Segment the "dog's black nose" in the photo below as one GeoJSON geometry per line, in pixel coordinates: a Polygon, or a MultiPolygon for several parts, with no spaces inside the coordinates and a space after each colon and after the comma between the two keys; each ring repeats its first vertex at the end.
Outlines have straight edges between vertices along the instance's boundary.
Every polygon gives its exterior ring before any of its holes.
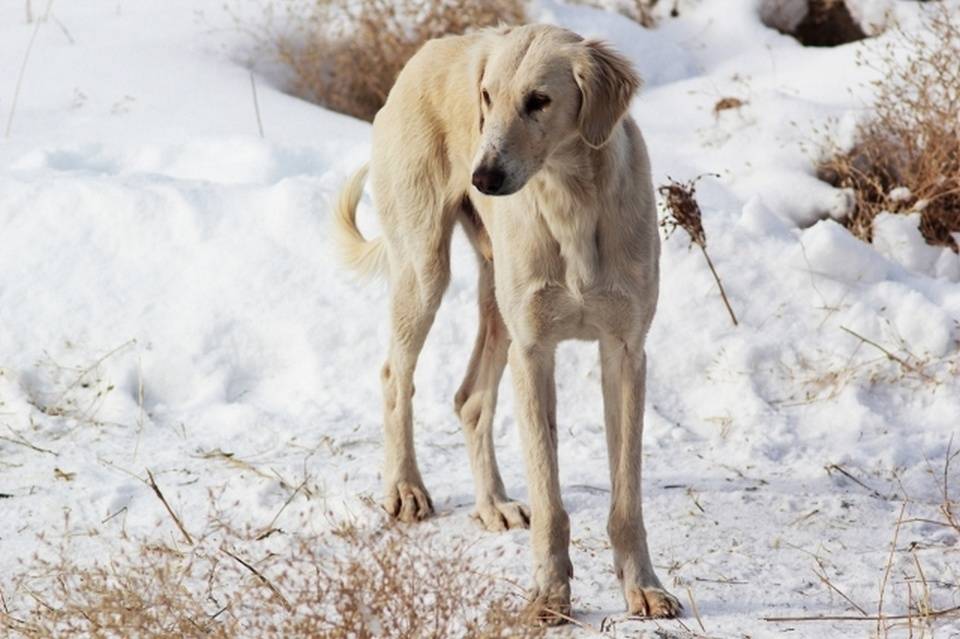
{"type": "Polygon", "coordinates": [[[505,173],[499,168],[494,167],[492,168],[479,168],[475,170],[472,176],[472,184],[481,192],[488,195],[497,195],[505,182],[505,173]]]}

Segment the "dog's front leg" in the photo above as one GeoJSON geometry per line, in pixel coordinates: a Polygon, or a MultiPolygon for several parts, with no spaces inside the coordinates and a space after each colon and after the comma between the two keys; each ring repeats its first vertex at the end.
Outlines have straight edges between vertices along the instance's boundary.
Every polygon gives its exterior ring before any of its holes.
{"type": "Polygon", "coordinates": [[[570,579],[572,575],[572,565],[569,558],[569,518],[563,507],[558,474],[554,379],[553,374],[554,348],[514,343],[510,346],[509,359],[515,390],[517,412],[525,453],[531,512],[531,536],[534,564],[534,591],[530,610],[541,622],[553,624],[563,623],[570,614],[570,579]]]}
{"type": "Polygon", "coordinates": [[[646,360],[642,341],[629,345],[617,338],[608,336],[601,339],[600,350],[606,427],[612,491],[608,530],[613,548],[616,573],[622,584],[629,613],[646,617],[676,617],[682,607],[677,599],[663,589],[650,560],[643,520],[641,481],[642,444],[646,360]]]}

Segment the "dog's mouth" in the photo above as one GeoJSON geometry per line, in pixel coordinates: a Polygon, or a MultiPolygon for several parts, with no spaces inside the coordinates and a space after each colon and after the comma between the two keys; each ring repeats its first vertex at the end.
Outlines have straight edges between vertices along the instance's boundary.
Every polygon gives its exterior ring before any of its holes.
{"type": "Polygon", "coordinates": [[[488,196],[497,197],[502,197],[511,195],[516,193],[521,189],[517,188],[502,188],[496,191],[488,191],[478,188],[477,190],[483,194],[488,196]]]}

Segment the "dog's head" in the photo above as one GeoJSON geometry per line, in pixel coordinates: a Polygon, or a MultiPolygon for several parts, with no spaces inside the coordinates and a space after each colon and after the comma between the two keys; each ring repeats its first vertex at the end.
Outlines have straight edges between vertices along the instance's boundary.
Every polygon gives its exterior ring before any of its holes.
{"type": "Polygon", "coordinates": [[[535,25],[517,28],[491,36],[494,41],[478,75],[476,98],[479,111],[480,142],[473,164],[472,183],[481,192],[490,195],[508,195],[519,191],[544,165],[552,153],[574,136],[579,136],[589,147],[599,148],[607,142],[640,85],[640,80],[628,61],[601,42],[583,39],[570,31],[555,27],[535,25]]]}

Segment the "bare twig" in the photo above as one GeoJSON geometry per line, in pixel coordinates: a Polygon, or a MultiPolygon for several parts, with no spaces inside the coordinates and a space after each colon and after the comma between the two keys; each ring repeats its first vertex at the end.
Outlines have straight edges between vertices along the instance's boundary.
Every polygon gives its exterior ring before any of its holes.
{"type": "Polygon", "coordinates": [[[889,501],[892,497],[884,495],[855,476],[838,464],[828,464],[824,469],[831,475],[833,471],[837,471],[858,485],[869,491],[872,496],[885,501],[889,501]]]}
{"type": "Polygon", "coordinates": [[[686,588],[688,597],[691,607],[699,626],[702,632],[706,633],[706,630],[699,612],[697,604],[693,595],[692,589],[688,585],[686,588]]]}
{"type": "Polygon", "coordinates": [[[137,399],[138,407],[137,430],[137,435],[133,452],[132,461],[136,461],[139,451],[145,419],[144,398],[145,398],[144,391],[142,361],[138,354],[137,363],[137,399]]]}
{"type": "Polygon", "coordinates": [[[274,525],[282,513],[307,483],[307,477],[292,492],[274,516],[270,523],[265,527],[261,533],[261,535],[267,534],[274,529],[274,525]]]}
{"type": "Polygon", "coordinates": [[[868,616],[868,613],[835,585],[831,581],[826,574],[826,570],[818,558],[817,562],[822,572],[814,571],[814,572],[821,581],[826,586],[838,594],[861,613],[864,617],[868,616]]]}
{"type": "Polygon", "coordinates": [[[7,430],[11,433],[12,437],[0,435],[0,440],[6,441],[29,448],[37,452],[58,456],[58,453],[51,450],[40,447],[26,440],[23,436],[12,429],[11,427],[7,426],[7,430]]]}
{"type": "MultiPolygon", "coordinates": [[[[919,601],[917,607],[922,616],[926,614],[931,610],[931,598],[929,584],[921,565],[915,549],[912,554],[923,588],[922,597],[919,601]]],[[[908,581],[908,587],[910,585],[908,581]]]]}
{"type": "Polygon", "coordinates": [[[948,524],[960,533],[960,520],[953,510],[953,502],[950,496],[948,487],[949,483],[950,468],[950,464],[953,458],[960,454],[960,450],[953,452],[952,450],[953,436],[951,435],[947,448],[942,479],[942,488],[943,502],[940,508],[944,515],[948,524]]]}
{"type": "Polygon", "coordinates": [[[252,565],[225,548],[220,548],[221,552],[225,553],[243,566],[259,579],[280,601],[287,610],[291,612],[292,608],[290,603],[273,583],[269,580],[258,570],[252,565]]]}
{"type": "Polygon", "coordinates": [[[182,534],[185,540],[189,545],[193,545],[194,541],[182,523],[180,519],[169,504],[156,482],[150,470],[146,469],[148,479],[146,483],[153,490],[155,494],[162,503],[169,514],[182,534]]]}
{"type": "Polygon", "coordinates": [[[260,137],[264,139],[264,131],[261,118],[258,99],[257,89],[254,75],[252,70],[249,71],[253,103],[260,137]]]}
{"type": "Polygon", "coordinates": [[[937,382],[936,378],[932,377],[921,368],[907,361],[893,353],[876,342],[865,337],[846,327],[841,325],[840,328],[861,341],[881,351],[889,359],[896,362],[905,370],[916,374],[928,381],[937,382]]]}
{"type": "Polygon", "coordinates": [[[907,504],[905,501],[901,507],[899,515],[897,520],[883,577],[880,588],[877,617],[877,634],[880,635],[882,623],[884,618],[883,611],[884,600],[886,587],[892,567],[897,542],[907,504]]]}
{"type": "Polygon", "coordinates": [[[55,16],[50,16],[54,22],[60,29],[71,45],[77,44],[72,35],[65,25],[55,16]]]}
{"type": "Polygon", "coordinates": [[[278,475],[271,475],[266,473],[247,461],[238,457],[233,452],[227,452],[218,448],[207,451],[200,451],[200,458],[205,459],[218,459],[234,467],[251,472],[263,478],[271,480],[277,480],[282,488],[288,490],[292,490],[295,488],[278,475]]]}
{"type": "Polygon", "coordinates": [[[122,513],[126,512],[128,508],[127,506],[120,507],[120,509],[109,515],[100,522],[103,524],[111,520],[122,513]]]}
{"type": "Polygon", "coordinates": [[[729,314],[734,325],[738,325],[738,321],[731,306],[720,278],[708,254],[704,245],[700,245],[701,251],[702,251],[711,272],[717,283],[722,300],[729,314]]]}
{"type": "Polygon", "coordinates": [[[876,621],[879,623],[885,620],[899,620],[922,619],[942,617],[960,613],[960,605],[952,608],[931,611],[922,615],[907,614],[903,615],[864,616],[834,615],[792,616],[784,616],[762,617],[763,620],[769,622],[805,622],[828,621],[876,621]]]}
{"type": "MultiPolygon", "coordinates": [[[[37,20],[32,33],[18,74],[5,131],[5,137],[9,139],[13,119],[17,104],[27,63],[42,21],[37,20]]],[[[27,8],[28,23],[32,15],[32,11],[28,1],[27,8]]],[[[49,15],[53,0],[48,0],[46,14],[49,15]]]]}

